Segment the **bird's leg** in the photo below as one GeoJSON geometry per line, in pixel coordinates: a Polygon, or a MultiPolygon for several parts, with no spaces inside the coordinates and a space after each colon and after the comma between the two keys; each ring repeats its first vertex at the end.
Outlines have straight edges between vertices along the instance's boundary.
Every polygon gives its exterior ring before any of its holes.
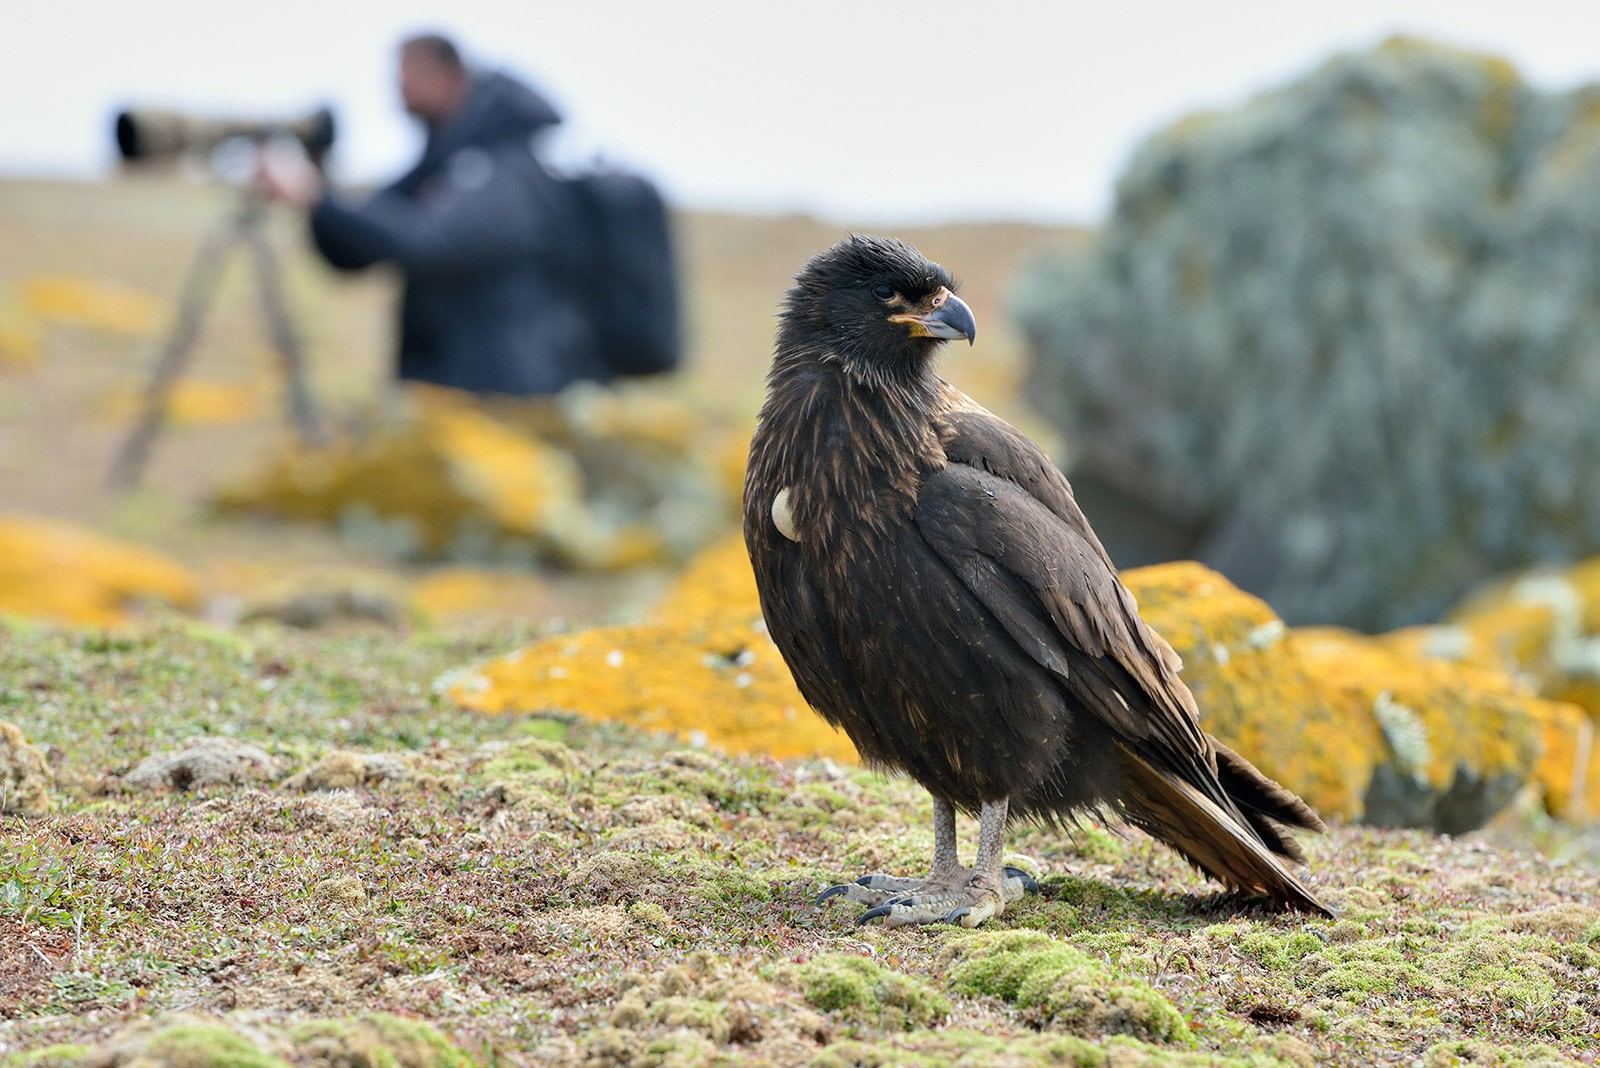
{"type": "Polygon", "coordinates": [[[820,896],[819,903],[833,896],[845,896],[872,907],[862,914],[858,923],[885,916],[890,926],[945,921],[973,927],[1002,912],[1006,902],[1018,900],[1025,892],[1038,890],[1037,883],[1021,869],[1002,867],[1007,801],[985,802],[981,809],[978,857],[973,870],[960,866],[958,858],[954,807],[946,800],[935,798],[935,847],[933,868],[926,879],[918,880],[871,874],[853,882],[831,887],[820,896]]]}
{"type": "Polygon", "coordinates": [[[831,886],[818,897],[819,904],[835,896],[845,896],[859,903],[874,906],[935,887],[953,889],[963,885],[969,873],[959,863],[955,807],[947,800],[935,797],[934,802],[935,847],[932,866],[929,875],[922,879],[880,874],[865,875],[852,882],[831,886]]]}

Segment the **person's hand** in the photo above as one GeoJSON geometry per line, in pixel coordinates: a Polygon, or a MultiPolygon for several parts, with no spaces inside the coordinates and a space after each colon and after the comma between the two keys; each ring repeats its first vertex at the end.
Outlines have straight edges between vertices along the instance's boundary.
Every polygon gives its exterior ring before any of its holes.
{"type": "Polygon", "coordinates": [[[266,197],[304,209],[312,206],[322,195],[325,182],[320,171],[309,162],[297,146],[268,143],[260,151],[256,179],[256,187],[266,197]]]}

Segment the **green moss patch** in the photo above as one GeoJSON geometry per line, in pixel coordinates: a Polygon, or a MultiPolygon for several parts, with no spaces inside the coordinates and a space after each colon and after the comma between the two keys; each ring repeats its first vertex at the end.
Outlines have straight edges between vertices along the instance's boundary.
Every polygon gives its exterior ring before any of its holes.
{"type": "Polygon", "coordinates": [[[1126,976],[1059,939],[1034,931],[996,931],[958,937],[949,943],[949,953],[955,963],[950,974],[950,989],[961,994],[994,996],[1025,1010],[1031,1018],[1090,1038],[1113,1033],[1184,1045],[1194,1041],[1188,1025],[1170,1001],[1148,983],[1126,976]]]}
{"type": "Polygon", "coordinates": [[[810,962],[800,969],[800,985],[808,1004],[848,1022],[893,1031],[929,1026],[949,1015],[951,1008],[950,1000],[922,980],[883,966],[868,958],[841,954],[830,954],[810,962]]]}

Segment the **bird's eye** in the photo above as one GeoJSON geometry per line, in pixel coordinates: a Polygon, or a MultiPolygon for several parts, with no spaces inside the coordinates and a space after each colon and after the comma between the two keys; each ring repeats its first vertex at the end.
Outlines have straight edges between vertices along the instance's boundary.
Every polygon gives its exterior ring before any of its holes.
{"type": "Polygon", "coordinates": [[[894,296],[894,291],[892,287],[886,284],[879,284],[873,288],[872,292],[874,296],[881,300],[888,300],[894,296]]]}

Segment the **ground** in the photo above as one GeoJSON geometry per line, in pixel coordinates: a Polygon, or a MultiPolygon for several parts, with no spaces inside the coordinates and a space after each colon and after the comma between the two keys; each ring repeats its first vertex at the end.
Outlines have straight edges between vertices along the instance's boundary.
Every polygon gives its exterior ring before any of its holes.
{"type": "MultiPolygon", "coordinates": [[[[58,782],[51,815],[0,822],[0,1053],[61,1047],[137,1048],[157,1063],[227,1063],[218,1043],[237,1042],[297,1064],[328,1063],[327,1031],[422,1021],[437,1030],[421,1048],[492,1064],[1033,1064],[1068,1055],[1081,1064],[1592,1063],[1600,1053],[1600,883],[1592,869],[1464,840],[1342,826],[1308,843],[1311,886],[1341,911],[1336,921],[1270,914],[1210,886],[1160,845],[1090,824],[1071,834],[1032,829],[1013,836],[1011,860],[1040,872],[1043,889],[982,931],[857,928],[854,905],[812,903],[829,882],[867,870],[916,870],[932,849],[927,798],[907,782],[821,761],[724,758],[655,736],[561,720],[470,715],[442,701],[433,684],[452,666],[526,641],[519,627],[461,637],[374,631],[311,635],[267,623],[226,631],[172,618],[115,636],[10,626],[0,642],[0,709],[46,753],[58,782]],[[237,774],[149,775],[198,735],[245,740],[272,759],[239,761],[237,774]],[[161,1052],[174,1044],[200,1047],[200,1061],[161,1052]]],[[[82,1050],[56,1049],[54,1063],[81,1063],[82,1050]]]]}

